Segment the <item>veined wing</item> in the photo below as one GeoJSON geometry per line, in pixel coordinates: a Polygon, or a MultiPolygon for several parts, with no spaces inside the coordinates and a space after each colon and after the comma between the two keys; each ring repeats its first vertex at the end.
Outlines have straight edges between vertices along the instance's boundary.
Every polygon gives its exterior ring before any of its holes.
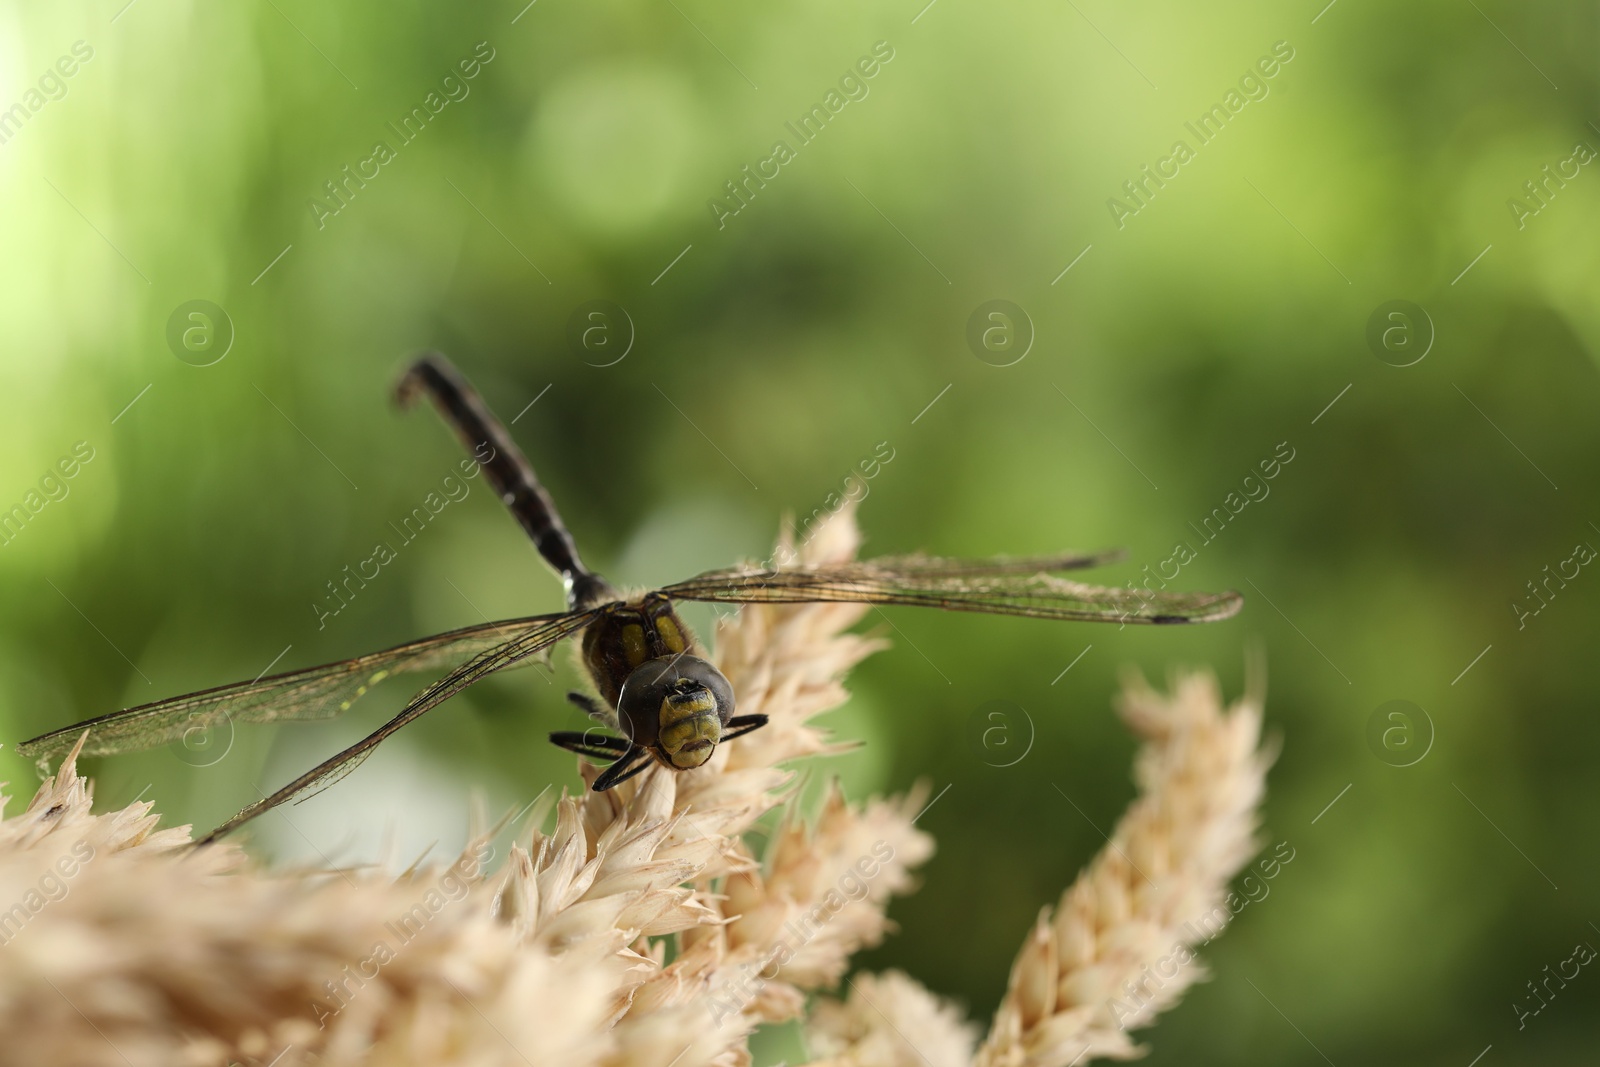
{"type": "Polygon", "coordinates": [[[288,801],[306,799],[349,774],[383,741],[442,702],[491,673],[517,665],[588,625],[599,611],[593,610],[520,620],[519,632],[483,651],[413,697],[401,712],[367,737],[313,768],[276,792],[247,807],[194,843],[203,846],[259,815],[288,801]]]}
{"type": "Polygon", "coordinates": [[[573,617],[565,613],[501,621],[455,630],[352,659],[218,687],[122,710],[51,732],[18,745],[16,751],[44,763],[69,751],[84,731],[89,731],[83,755],[108,755],[160,746],[234,722],[260,723],[331,718],[348,709],[357,698],[391,675],[457,667],[493,649],[515,645],[565,619],[574,618],[580,626],[592,617],[588,612],[573,617]]]}
{"type": "MultiPolygon", "coordinates": [[[[957,559],[916,554],[879,557],[870,560],[831,565],[837,567],[871,567],[875,570],[903,574],[936,575],[948,577],[972,577],[1014,574],[1032,575],[1093,568],[1107,565],[1125,558],[1126,552],[1120,548],[1091,553],[1062,553],[1048,556],[1018,557],[999,556],[982,559],[957,559]]],[[[732,568],[722,573],[743,572],[742,568],[732,568]]]]}
{"type": "Polygon", "coordinates": [[[709,572],[660,590],[669,596],[685,600],[727,603],[855,602],[871,604],[925,606],[952,610],[1043,618],[1149,624],[1208,622],[1231,617],[1243,606],[1239,593],[1183,593],[1091,585],[1057,577],[1047,572],[1092,564],[1077,561],[1106,558],[1066,556],[1011,560],[974,561],[897,557],[778,570],[729,569],[709,572]]]}

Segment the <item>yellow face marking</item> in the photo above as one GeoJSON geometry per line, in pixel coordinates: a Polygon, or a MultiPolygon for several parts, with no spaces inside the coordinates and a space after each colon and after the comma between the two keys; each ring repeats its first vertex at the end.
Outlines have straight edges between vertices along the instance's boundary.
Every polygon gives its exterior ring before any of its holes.
{"type": "Polygon", "coordinates": [[[655,622],[657,631],[670,652],[676,654],[685,652],[687,647],[682,633],[673,619],[665,614],[656,618],[655,622]]]}
{"type": "Polygon", "coordinates": [[[716,699],[709,691],[701,690],[692,696],[675,698],[669,697],[663,701],[661,709],[661,726],[665,729],[685,719],[702,714],[716,712],[716,699]]]}
{"type": "Polygon", "coordinates": [[[679,769],[692,769],[701,766],[708,761],[714,750],[712,743],[701,747],[685,750],[670,754],[669,758],[673,766],[679,769]]]}
{"type": "Polygon", "coordinates": [[[721,724],[717,714],[715,697],[703,691],[691,697],[674,699],[670,697],[661,703],[659,743],[674,767],[685,769],[700,766],[708,760],[721,738],[721,724]]]}
{"type": "Polygon", "coordinates": [[[622,641],[629,666],[635,668],[642,664],[647,657],[643,627],[636,623],[631,623],[624,626],[622,632],[622,641]]]}

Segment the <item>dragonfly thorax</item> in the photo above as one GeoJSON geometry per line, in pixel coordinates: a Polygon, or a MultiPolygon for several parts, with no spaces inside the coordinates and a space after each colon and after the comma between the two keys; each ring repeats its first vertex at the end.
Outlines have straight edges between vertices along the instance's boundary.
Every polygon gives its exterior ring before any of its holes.
{"type": "Polygon", "coordinates": [[[623,686],[632,674],[648,661],[664,657],[699,652],[694,636],[674,610],[670,599],[657,593],[649,593],[632,602],[616,602],[602,607],[598,616],[584,631],[582,650],[583,663],[604,704],[611,708],[618,708],[623,686]]]}

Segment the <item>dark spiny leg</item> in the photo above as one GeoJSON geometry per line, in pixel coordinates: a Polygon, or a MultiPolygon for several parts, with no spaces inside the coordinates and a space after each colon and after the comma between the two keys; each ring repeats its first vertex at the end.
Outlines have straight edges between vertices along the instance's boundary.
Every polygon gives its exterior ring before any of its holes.
{"type": "Polygon", "coordinates": [[[552,733],[549,738],[553,744],[581,755],[600,760],[616,760],[626,753],[630,745],[626,739],[607,736],[590,731],[581,732],[565,731],[552,733]]]}
{"type": "Polygon", "coordinates": [[[598,776],[592,787],[593,791],[605,791],[641,772],[649,766],[650,762],[646,757],[648,750],[635,746],[630,746],[626,752],[614,763],[598,776]]]}
{"type": "Polygon", "coordinates": [[[567,692],[567,699],[591,718],[604,723],[611,723],[612,717],[596,699],[586,694],[578,692],[567,692]]]}
{"type": "Polygon", "coordinates": [[[610,781],[606,781],[606,774],[610,774],[613,769],[609,766],[595,779],[594,792],[602,793],[619,785],[638,774],[648,771],[653,760],[640,760],[637,764],[619,774],[610,781]]]}
{"type": "MultiPolygon", "coordinates": [[[[603,791],[608,790],[636,776],[649,768],[654,761],[645,758],[635,766],[616,777],[602,786],[600,778],[595,781],[594,791],[603,791]]],[[[602,774],[602,779],[606,775],[602,774]]]]}
{"type": "Polygon", "coordinates": [[[721,741],[727,741],[744,735],[767,724],[769,720],[765,714],[750,714],[752,715],[736,716],[730,719],[721,736],[721,741]]]}
{"type": "Polygon", "coordinates": [[[403,375],[395,390],[402,407],[413,402],[419,390],[426,391],[461,441],[482,466],[487,479],[533,541],[544,559],[560,574],[566,587],[569,609],[587,608],[617,597],[607,582],[583,566],[572,538],[530,464],[508,432],[469,383],[441,353],[428,353],[419,358],[403,375]]]}

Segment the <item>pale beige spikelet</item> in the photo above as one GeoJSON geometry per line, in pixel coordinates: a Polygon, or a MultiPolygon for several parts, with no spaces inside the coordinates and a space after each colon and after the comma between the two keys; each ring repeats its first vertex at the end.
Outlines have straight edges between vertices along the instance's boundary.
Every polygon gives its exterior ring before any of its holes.
{"type": "Polygon", "coordinates": [[[512,925],[521,938],[558,947],[591,937],[613,937],[620,947],[638,937],[674,933],[698,924],[718,921],[719,917],[697,901],[683,884],[697,876],[721,853],[721,843],[703,838],[664,845],[679,818],[640,804],[626,810],[592,841],[583,819],[583,799],[567,797],[559,801],[555,828],[548,836],[535,829],[528,847],[514,846],[497,894],[497,914],[512,925]]]}
{"type": "Polygon", "coordinates": [[[955,1006],[934,996],[916,981],[897,971],[889,971],[880,975],[860,974],[849,980],[849,995],[842,1000],[821,1000],[814,1008],[806,1029],[808,1047],[815,1057],[810,1067],[967,1067],[978,1033],[955,1006]]]}
{"type": "Polygon", "coordinates": [[[682,1067],[684,1063],[706,1064],[712,1067],[747,1067],[751,1059],[744,1044],[754,1024],[745,1019],[721,1028],[709,1026],[704,1006],[694,1003],[684,1003],[647,1012],[631,1013],[612,1030],[614,1050],[604,1063],[604,1067],[682,1067]]]}
{"type": "Polygon", "coordinates": [[[975,1062],[982,1067],[1061,1067],[1098,1058],[1131,1058],[1140,1052],[1126,1031],[1147,1024],[1205,972],[1193,949],[1219,932],[1228,919],[1227,884],[1254,853],[1257,812],[1270,759],[1259,747],[1261,712],[1259,696],[1247,696],[1225,712],[1215,680],[1207,674],[1179,676],[1165,697],[1138,680],[1128,681],[1119,708],[1124,719],[1144,742],[1134,773],[1141,792],[1102,851],[1062,897],[1054,914],[1042,913],[1014,964],[1009,989],[975,1062]]]}
{"type": "MultiPolygon", "coordinates": [[[[55,847],[64,841],[86,840],[102,853],[127,851],[162,852],[179,848],[190,840],[186,827],[156,831],[160,816],[151,814],[153,803],[136,801],[118,811],[97,815],[92,814],[93,784],[75,773],[75,762],[88,735],[86,730],[53,776],[46,779],[21,815],[4,819],[3,812],[11,798],[0,793],[0,853],[13,857],[27,850],[55,847]]],[[[213,857],[235,862],[243,858],[236,847],[228,844],[213,857]]]]}
{"type": "Polygon", "coordinates": [[[754,870],[728,877],[723,887],[722,913],[731,920],[725,929],[697,930],[683,940],[684,954],[662,973],[659,988],[650,991],[660,1002],[675,1002],[692,995],[701,996],[709,1020],[720,1027],[731,1017],[764,1022],[782,1022],[802,1014],[806,992],[837,984],[855,951],[879,943],[891,927],[884,913],[890,897],[913,887],[909,870],[932,854],[932,839],[910,825],[926,794],[921,788],[899,801],[876,801],[857,809],[849,805],[835,785],[830,790],[814,827],[792,817],[780,827],[763,873],[754,870]]]}
{"type": "Polygon", "coordinates": [[[836,783],[830,784],[813,828],[792,815],[780,826],[770,849],[767,874],[753,871],[727,879],[728,913],[739,916],[728,928],[728,951],[741,959],[755,958],[780,980],[805,990],[834,986],[843,975],[851,956],[860,949],[877,945],[891,926],[884,912],[890,896],[907,893],[914,885],[910,872],[933,854],[932,838],[910,825],[926,800],[927,790],[921,787],[897,801],[874,801],[858,809],[850,806],[836,783]]]}
{"type": "Polygon", "coordinates": [[[626,963],[612,948],[554,954],[538,944],[521,945],[493,915],[493,894],[480,879],[481,840],[454,864],[418,868],[399,881],[374,871],[269,873],[246,866],[232,845],[189,851],[187,827],[152,834],[146,806],[98,816],[89,813],[89,789],[70,756],[23,816],[0,825],[0,1033],[0,1063],[165,1066],[253,1061],[461,1065],[496,1062],[599,1064],[614,1045],[605,1028],[610,993],[621,982],[626,963]]]}

